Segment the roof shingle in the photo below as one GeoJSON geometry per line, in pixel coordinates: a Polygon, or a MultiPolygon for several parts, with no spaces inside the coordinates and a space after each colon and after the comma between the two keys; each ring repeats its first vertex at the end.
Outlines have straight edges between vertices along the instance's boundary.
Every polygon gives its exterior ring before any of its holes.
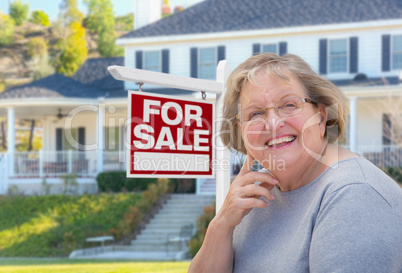
{"type": "Polygon", "coordinates": [[[361,0],[357,1],[345,0],[276,0],[254,0],[250,1],[238,0],[206,0],[183,11],[129,33],[119,38],[134,38],[173,35],[194,34],[233,31],[252,30],[315,25],[358,22],[378,20],[400,19],[402,12],[402,0],[361,0]]]}

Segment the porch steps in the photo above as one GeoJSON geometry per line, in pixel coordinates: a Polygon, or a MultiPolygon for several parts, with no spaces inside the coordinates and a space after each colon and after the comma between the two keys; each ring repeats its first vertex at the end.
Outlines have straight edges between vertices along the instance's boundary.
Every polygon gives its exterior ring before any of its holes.
{"type": "Polygon", "coordinates": [[[216,193],[216,179],[214,178],[208,178],[204,180],[200,188],[200,194],[206,194],[215,195],[216,193]]]}
{"type": "MultiPolygon", "coordinates": [[[[146,226],[144,230],[138,235],[136,239],[132,241],[130,250],[136,252],[142,252],[151,256],[155,253],[167,253],[167,249],[166,242],[169,235],[174,236],[179,236],[180,232],[180,229],[183,225],[194,224],[193,234],[196,232],[196,221],[203,212],[204,206],[212,205],[215,199],[214,195],[177,194],[172,194],[171,197],[159,212],[146,226]]],[[[182,252],[187,250],[187,246],[182,246],[178,243],[170,243],[168,247],[171,253],[177,252],[182,252]]]]}

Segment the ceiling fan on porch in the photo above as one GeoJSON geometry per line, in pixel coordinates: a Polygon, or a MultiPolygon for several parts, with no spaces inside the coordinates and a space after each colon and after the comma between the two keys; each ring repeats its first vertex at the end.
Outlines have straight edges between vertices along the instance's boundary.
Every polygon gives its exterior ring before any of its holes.
{"type": "Polygon", "coordinates": [[[60,107],[58,110],[58,114],[57,112],[56,117],[57,119],[53,121],[55,123],[62,119],[63,119],[63,118],[68,116],[68,114],[62,114],[62,110],[60,107]]]}

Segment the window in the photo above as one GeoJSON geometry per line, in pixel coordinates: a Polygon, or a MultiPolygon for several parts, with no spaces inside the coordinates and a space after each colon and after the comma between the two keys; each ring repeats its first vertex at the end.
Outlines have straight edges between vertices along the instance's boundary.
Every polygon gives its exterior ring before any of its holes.
{"type": "Polygon", "coordinates": [[[199,49],[199,78],[203,79],[207,79],[214,80],[216,77],[216,62],[217,64],[216,48],[203,48],[199,49]]]}
{"type": "Polygon", "coordinates": [[[394,36],[392,40],[392,68],[395,69],[402,69],[402,35],[398,35],[400,36],[394,36]]]}
{"type": "Polygon", "coordinates": [[[108,151],[122,151],[123,149],[124,143],[123,128],[121,127],[105,127],[105,150],[108,151]]]}
{"type": "Polygon", "coordinates": [[[74,147],[73,144],[77,145],[78,139],[78,128],[71,128],[71,135],[73,139],[67,139],[67,135],[66,130],[64,130],[62,144],[62,150],[66,151],[69,150],[75,151],[78,150],[77,147],[74,147]]]}
{"type": "Polygon", "coordinates": [[[147,51],[149,52],[144,52],[144,68],[142,69],[146,70],[158,72],[160,72],[162,71],[161,66],[160,55],[160,51],[147,51]]]}
{"type": "Polygon", "coordinates": [[[263,44],[261,50],[262,52],[260,53],[265,53],[269,52],[273,53],[278,54],[277,48],[277,44],[263,44]]]}
{"type": "Polygon", "coordinates": [[[339,39],[335,40],[330,40],[329,43],[329,72],[332,73],[343,72],[347,72],[348,70],[347,59],[347,39],[339,39]]]}

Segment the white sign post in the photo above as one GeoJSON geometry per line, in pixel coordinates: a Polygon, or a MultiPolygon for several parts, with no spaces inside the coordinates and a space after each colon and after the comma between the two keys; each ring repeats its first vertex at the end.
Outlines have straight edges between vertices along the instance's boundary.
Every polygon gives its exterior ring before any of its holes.
{"type": "Polygon", "coordinates": [[[118,66],[109,66],[108,69],[111,74],[115,79],[132,82],[163,86],[169,88],[176,88],[191,91],[203,91],[207,93],[212,93],[216,94],[217,114],[215,118],[216,122],[215,126],[217,132],[215,141],[216,147],[216,203],[216,211],[218,212],[222,205],[230,186],[230,168],[219,168],[220,164],[225,165],[224,162],[230,162],[230,153],[228,149],[224,147],[221,141],[219,132],[220,126],[223,121],[222,114],[223,99],[226,89],[225,83],[229,75],[229,68],[226,60],[224,60],[219,62],[217,69],[217,81],[205,80],[162,73],[118,66]]]}

